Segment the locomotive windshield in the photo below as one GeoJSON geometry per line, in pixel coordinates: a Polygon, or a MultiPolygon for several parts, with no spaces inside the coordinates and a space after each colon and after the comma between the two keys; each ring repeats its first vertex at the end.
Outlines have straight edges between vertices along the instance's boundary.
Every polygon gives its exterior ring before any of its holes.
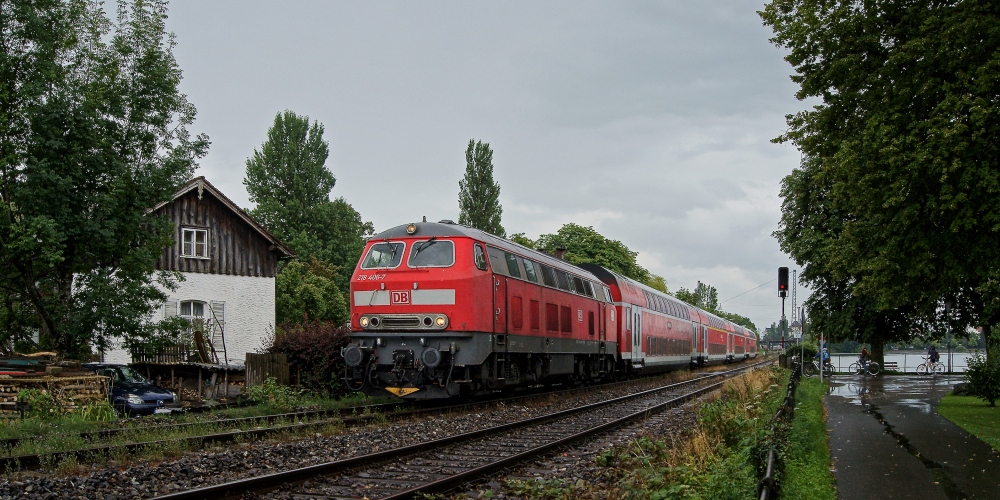
{"type": "Polygon", "coordinates": [[[414,243],[411,247],[410,255],[408,261],[408,266],[412,268],[427,267],[447,267],[453,265],[455,261],[455,257],[454,242],[447,240],[442,240],[432,239],[430,240],[414,243]]]}
{"type": "Polygon", "coordinates": [[[393,268],[399,266],[404,252],[404,243],[398,242],[386,242],[376,244],[371,247],[362,263],[362,269],[393,268]]]}

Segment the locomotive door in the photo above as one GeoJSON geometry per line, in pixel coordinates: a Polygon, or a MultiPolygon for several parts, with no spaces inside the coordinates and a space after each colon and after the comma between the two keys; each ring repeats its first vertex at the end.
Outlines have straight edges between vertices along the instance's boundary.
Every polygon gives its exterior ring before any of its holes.
{"type": "Polygon", "coordinates": [[[507,333],[507,284],[506,277],[498,275],[493,275],[495,288],[493,314],[494,312],[494,332],[503,334],[507,333]]]}

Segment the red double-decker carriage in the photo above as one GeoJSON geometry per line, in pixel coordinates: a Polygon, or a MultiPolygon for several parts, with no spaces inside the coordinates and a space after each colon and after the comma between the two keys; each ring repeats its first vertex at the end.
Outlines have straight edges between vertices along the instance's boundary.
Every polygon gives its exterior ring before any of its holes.
{"type": "Polygon", "coordinates": [[[741,359],[756,355],[756,337],[745,329],[639,283],[592,264],[576,265],[469,227],[444,221],[437,223],[416,223],[392,228],[371,238],[353,275],[351,285],[351,342],[343,351],[350,387],[372,393],[388,392],[407,399],[436,399],[539,384],[591,381],[741,359]]]}

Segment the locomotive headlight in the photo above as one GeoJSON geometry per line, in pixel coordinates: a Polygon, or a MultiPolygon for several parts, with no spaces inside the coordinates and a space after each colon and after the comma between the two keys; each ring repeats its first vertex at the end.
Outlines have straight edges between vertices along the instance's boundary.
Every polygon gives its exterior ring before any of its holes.
{"type": "Polygon", "coordinates": [[[409,224],[408,224],[406,229],[407,233],[411,235],[415,233],[417,231],[417,227],[415,223],[411,223],[409,224]]]}
{"type": "Polygon", "coordinates": [[[435,322],[436,326],[440,327],[444,327],[447,322],[447,318],[443,316],[440,316],[436,318],[435,322]]]}
{"type": "Polygon", "coordinates": [[[362,316],[359,321],[361,327],[367,327],[369,324],[369,319],[366,317],[362,316]]]}

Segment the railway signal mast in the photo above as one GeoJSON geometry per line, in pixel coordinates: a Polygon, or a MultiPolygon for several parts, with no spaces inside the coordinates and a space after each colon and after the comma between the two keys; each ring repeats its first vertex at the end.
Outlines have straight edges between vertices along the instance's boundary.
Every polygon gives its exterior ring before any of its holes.
{"type": "Polygon", "coordinates": [[[778,267],[778,295],[782,300],[782,311],[780,323],[782,334],[782,348],[784,348],[785,326],[786,325],[785,318],[785,299],[788,293],[788,267],[778,267]]]}

